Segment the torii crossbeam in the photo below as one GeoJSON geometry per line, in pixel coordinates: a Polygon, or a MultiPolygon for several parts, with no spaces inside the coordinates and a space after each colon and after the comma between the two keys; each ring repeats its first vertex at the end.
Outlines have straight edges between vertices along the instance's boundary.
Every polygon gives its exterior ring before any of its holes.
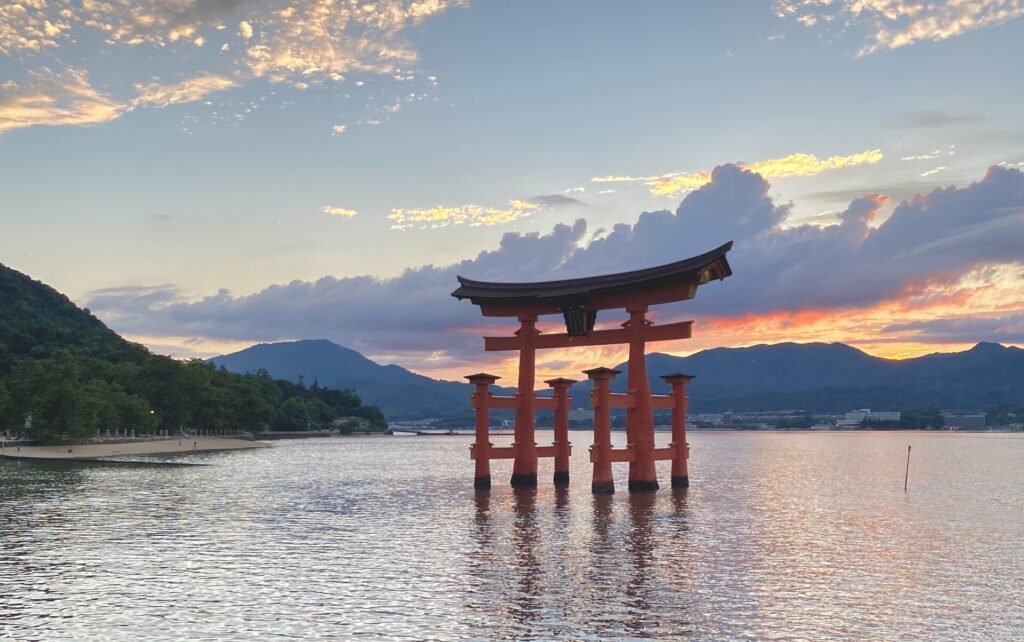
{"type": "Polygon", "coordinates": [[[693,377],[673,374],[673,394],[681,397],[652,397],[645,362],[645,342],[691,338],[692,321],[655,325],[646,318],[649,306],[692,299],[700,285],[732,275],[726,256],[732,245],[731,241],[707,253],[665,265],[630,272],[567,280],[530,283],[493,283],[457,277],[461,285],[451,295],[479,306],[484,317],[516,317],[521,327],[510,337],[485,337],[485,351],[519,351],[518,392],[514,398],[491,397],[487,387],[498,377],[481,373],[467,377],[477,386],[473,404],[478,410],[477,439],[472,452],[477,462],[476,487],[490,488],[489,459],[512,457],[514,461],[511,482],[513,487],[535,487],[538,456],[556,456],[555,483],[568,482],[568,444],[565,424],[569,400],[566,391],[572,380],[560,379],[548,383],[557,391],[554,400],[535,398],[535,352],[540,349],[629,344],[628,394],[612,396],[607,389],[616,371],[601,368],[585,371],[596,383],[592,401],[595,405],[595,445],[590,454],[595,466],[594,492],[613,492],[610,470],[611,461],[630,461],[629,487],[630,491],[657,490],[655,460],[673,459],[673,486],[688,485],[685,463],[685,433],[681,443],[675,436],[677,422],[685,432],[685,417],[674,418],[673,448],[655,450],[653,410],[656,404],[685,414],[685,383],[693,377]],[[508,449],[491,448],[486,435],[488,407],[515,408],[515,443],[508,449]],[[625,407],[627,412],[627,450],[614,451],[600,439],[607,426],[599,426],[599,414],[607,424],[609,407],[625,407]],[[556,410],[556,444],[537,449],[534,412],[542,407],[556,410]],[[621,328],[600,330],[594,328],[598,311],[623,308],[629,316],[621,328]],[[535,328],[539,316],[561,314],[566,324],[566,333],[544,334],[535,328]]]}

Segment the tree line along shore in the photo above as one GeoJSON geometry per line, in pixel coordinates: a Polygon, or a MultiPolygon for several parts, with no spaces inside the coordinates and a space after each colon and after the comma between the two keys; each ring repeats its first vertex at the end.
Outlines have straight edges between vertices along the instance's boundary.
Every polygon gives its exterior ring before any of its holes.
{"type": "Polygon", "coordinates": [[[332,428],[343,432],[364,429],[384,431],[388,426],[379,408],[363,404],[356,392],[275,379],[264,371],[239,375],[197,359],[182,361],[150,353],[145,347],[123,339],[86,310],[80,309],[58,291],[0,264],[0,431],[42,444],[76,443],[92,439],[107,432],[144,436],[162,434],[223,434],[240,431],[291,431],[332,428]]]}

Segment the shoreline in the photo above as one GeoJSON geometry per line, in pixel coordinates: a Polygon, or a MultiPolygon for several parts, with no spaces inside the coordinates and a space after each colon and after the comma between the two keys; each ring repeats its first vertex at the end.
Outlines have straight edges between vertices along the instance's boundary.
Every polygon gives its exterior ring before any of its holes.
{"type": "Polygon", "coordinates": [[[80,460],[84,461],[138,455],[172,455],[272,447],[268,443],[241,439],[203,436],[199,437],[112,443],[82,444],[53,446],[25,446],[9,445],[0,449],[0,459],[9,460],[80,460]]]}

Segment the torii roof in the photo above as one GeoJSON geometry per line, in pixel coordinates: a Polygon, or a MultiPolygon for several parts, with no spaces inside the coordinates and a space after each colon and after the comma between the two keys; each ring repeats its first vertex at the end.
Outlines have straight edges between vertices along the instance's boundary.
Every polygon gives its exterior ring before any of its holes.
{"type": "Polygon", "coordinates": [[[659,303],[691,297],[678,295],[678,286],[695,286],[712,278],[722,279],[733,274],[725,256],[734,243],[730,242],[703,254],[668,264],[634,271],[590,277],[553,281],[525,283],[502,283],[478,281],[459,276],[460,287],[451,294],[458,299],[470,299],[473,304],[504,310],[530,308],[554,312],[569,306],[581,305],[590,309],[604,309],[623,306],[615,304],[625,295],[634,298],[643,297],[645,292],[662,292],[650,303],[659,303]],[[666,290],[673,290],[671,294],[665,295],[666,290]]]}

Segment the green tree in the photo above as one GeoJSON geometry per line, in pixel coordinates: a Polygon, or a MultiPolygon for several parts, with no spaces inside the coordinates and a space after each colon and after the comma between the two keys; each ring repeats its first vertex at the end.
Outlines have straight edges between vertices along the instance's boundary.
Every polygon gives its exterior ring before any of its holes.
{"type": "Polygon", "coordinates": [[[21,428],[25,417],[31,417],[26,433],[31,437],[45,443],[58,443],[62,441],[79,439],[94,428],[83,411],[82,396],[79,379],[80,371],[77,364],[69,354],[61,353],[58,358],[42,361],[22,361],[17,363],[12,374],[12,404],[16,428],[21,428]]]}
{"type": "Polygon", "coordinates": [[[4,380],[0,379],[0,431],[3,431],[9,428],[11,424],[10,407],[11,403],[10,394],[4,380]]]}

